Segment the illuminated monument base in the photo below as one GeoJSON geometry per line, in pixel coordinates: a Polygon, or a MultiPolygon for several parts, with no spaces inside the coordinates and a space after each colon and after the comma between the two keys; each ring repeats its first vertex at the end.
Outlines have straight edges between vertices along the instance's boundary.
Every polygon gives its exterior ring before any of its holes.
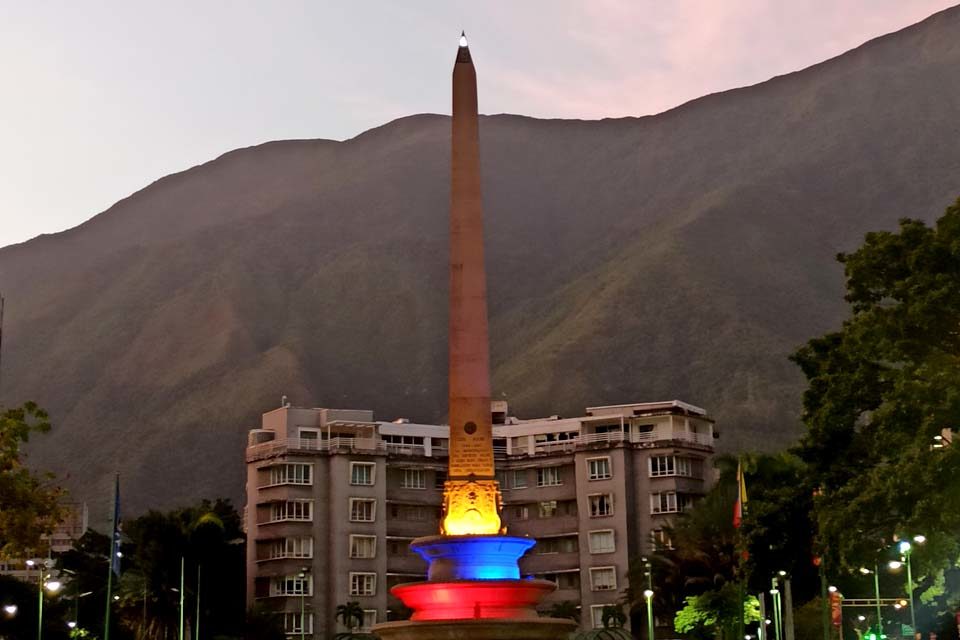
{"type": "Polygon", "coordinates": [[[555,589],[556,584],[545,580],[521,579],[517,563],[520,557],[536,543],[532,539],[499,535],[463,535],[459,536],[433,536],[416,539],[409,546],[429,563],[428,581],[398,585],[391,590],[413,613],[409,621],[392,622],[376,625],[374,632],[384,640],[449,640],[466,638],[480,640],[543,640],[564,638],[577,627],[572,620],[538,617],[535,607],[542,597],[555,589]]]}

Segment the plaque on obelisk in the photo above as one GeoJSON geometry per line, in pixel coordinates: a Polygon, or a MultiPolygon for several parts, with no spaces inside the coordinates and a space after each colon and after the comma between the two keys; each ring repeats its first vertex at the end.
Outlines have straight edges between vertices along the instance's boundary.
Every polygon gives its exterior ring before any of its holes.
{"type": "Polygon", "coordinates": [[[450,234],[449,383],[449,415],[450,433],[448,481],[445,490],[442,530],[446,533],[475,534],[497,533],[500,529],[499,511],[500,497],[494,474],[490,396],[489,350],[479,145],[476,73],[465,37],[462,35],[453,74],[450,234]]]}

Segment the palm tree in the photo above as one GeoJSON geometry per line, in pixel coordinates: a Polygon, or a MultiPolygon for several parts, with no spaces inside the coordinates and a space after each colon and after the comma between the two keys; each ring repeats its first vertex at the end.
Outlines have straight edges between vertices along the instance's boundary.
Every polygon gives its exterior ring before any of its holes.
{"type": "Polygon", "coordinates": [[[605,605],[602,610],[601,615],[602,626],[606,629],[623,627],[627,620],[627,616],[619,605],[605,605]]]}
{"type": "Polygon", "coordinates": [[[358,601],[350,601],[345,604],[338,605],[335,612],[335,619],[340,620],[350,631],[352,636],[355,630],[363,625],[364,617],[364,611],[358,601]]]}

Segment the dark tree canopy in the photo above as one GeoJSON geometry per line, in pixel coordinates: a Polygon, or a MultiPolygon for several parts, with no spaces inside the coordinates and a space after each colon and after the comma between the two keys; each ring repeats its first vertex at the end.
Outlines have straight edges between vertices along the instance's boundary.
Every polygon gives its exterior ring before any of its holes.
{"type": "MultiPolygon", "coordinates": [[[[829,572],[844,582],[843,573],[861,566],[882,565],[900,555],[892,549],[894,541],[922,534],[928,541],[914,548],[912,557],[920,628],[954,629],[948,618],[960,600],[958,569],[960,517],[960,443],[950,441],[951,432],[960,430],[960,199],[931,227],[918,220],[902,219],[896,232],[871,232],[857,251],[837,256],[845,268],[847,296],[852,313],[840,330],[812,340],[792,356],[809,380],[804,397],[804,420],[808,429],[796,453],[808,464],[808,481],[819,493],[814,503],[819,551],[824,554],[829,572]]],[[[888,581],[902,577],[880,576],[888,581]]]]}
{"type": "Polygon", "coordinates": [[[792,356],[808,378],[809,386],[804,396],[804,419],[808,429],[799,450],[822,494],[816,503],[820,541],[833,560],[849,567],[874,560],[879,549],[892,543],[892,538],[922,531],[930,540],[927,561],[957,556],[955,534],[960,524],[960,452],[957,447],[931,448],[944,428],[960,428],[960,199],[931,227],[918,220],[903,219],[897,232],[870,232],[859,250],[838,256],[845,268],[847,297],[852,313],[840,331],[812,340],[792,356]]]}
{"type": "Polygon", "coordinates": [[[47,432],[51,428],[47,413],[33,402],[27,402],[22,406],[9,409],[0,406],[0,558],[22,556],[38,552],[42,535],[50,533],[63,516],[59,503],[64,491],[51,483],[51,477],[37,475],[26,467],[22,458],[21,445],[29,440],[30,434],[47,432]]]}

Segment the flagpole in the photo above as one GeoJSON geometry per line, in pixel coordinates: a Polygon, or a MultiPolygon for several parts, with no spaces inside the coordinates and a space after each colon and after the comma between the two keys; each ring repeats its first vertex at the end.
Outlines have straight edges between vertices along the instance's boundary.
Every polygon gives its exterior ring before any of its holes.
{"type": "Polygon", "coordinates": [[[739,605],[738,628],[738,640],[742,640],[745,636],[745,579],[743,563],[744,557],[746,551],[743,545],[743,538],[740,530],[746,511],[746,491],[741,459],[738,455],[737,478],[737,496],[734,511],[734,524],[736,531],[736,541],[735,546],[739,553],[737,568],[738,578],[738,595],[739,605]]]}
{"type": "Polygon", "coordinates": [[[200,601],[201,595],[200,591],[201,583],[201,566],[198,562],[197,572],[196,603],[195,630],[196,628],[195,636],[195,640],[200,640],[200,601]]]}
{"type": "Polygon", "coordinates": [[[114,505],[111,522],[110,547],[108,561],[108,576],[104,623],[104,640],[109,640],[110,636],[110,625],[112,598],[113,578],[116,559],[117,547],[117,534],[119,503],[119,472],[116,472],[115,477],[114,505]]]}
{"type": "Polygon", "coordinates": [[[184,584],[185,562],[184,556],[181,556],[180,587],[179,626],[179,640],[184,640],[184,584]]]}

